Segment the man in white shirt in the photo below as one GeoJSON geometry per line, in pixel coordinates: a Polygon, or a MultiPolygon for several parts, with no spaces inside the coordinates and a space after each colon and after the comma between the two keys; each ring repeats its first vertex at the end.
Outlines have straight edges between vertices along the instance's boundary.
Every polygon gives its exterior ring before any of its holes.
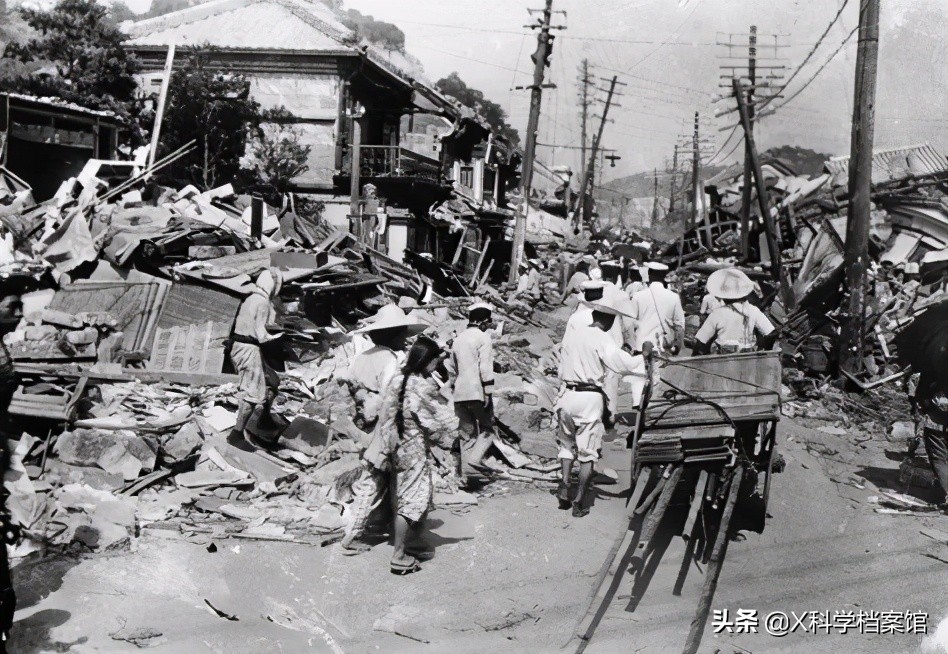
{"type": "Polygon", "coordinates": [[[609,411],[616,409],[607,402],[605,384],[608,375],[645,375],[644,357],[631,355],[606,336],[617,319],[623,315],[614,302],[603,299],[583,302],[592,312],[590,325],[575,325],[564,337],[560,354],[559,376],[561,381],[561,394],[555,405],[559,421],[559,455],[562,477],[557,496],[560,508],[565,509],[571,506],[570,485],[573,461],[579,460],[579,486],[572,500],[572,512],[575,517],[583,517],[589,513],[586,501],[595,461],[598,460],[605,428],[604,421],[609,419],[609,411]]]}
{"type": "Polygon", "coordinates": [[[713,310],[697,332],[694,354],[751,352],[759,349],[758,334],[764,348],[771,347],[776,338],[774,326],[761,310],[747,301],[748,296],[754,292],[754,283],[740,270],[732,268],[716,271],[709,276],[707,287],[710,294],[722,300],[722,306],[713,310]]]}
{"type": "Polygon", "coordinates": [[[493,440],[493,407],[492,396],[494,384],[493,347],[491,336],[486,331],[491,328],[492,306],[479,301],[469,308],[469,326],[455,338],[451,348],[451,366],[455,374],[453,400],[462,440],[453,449],[457,474],[462,481],[466,478],[461,462],[476,470],[480,468],[482,460],[493,440]]]}
{"type": "Polygon", "coordinates": [[[647,288],[636,293],[632,298],[631,316],[637,321],[636,327],[634,351],[641,351],[646,342],[651,342],[654,347],[660,351],[668,350],[673,354],[680,352],[684,342],[685,317],[679,295],[665,286],[664,280],[669,268],[663,264],[650,262],[647,266],[650,282],[647,288]]]}
{"type": "Polygon", "coordinates": [[[637,265],[629,265],[629,280],[624,289],[627,295],[631,298],[638,292],[647,288],[647,283],[642,269],[637,265]]]}

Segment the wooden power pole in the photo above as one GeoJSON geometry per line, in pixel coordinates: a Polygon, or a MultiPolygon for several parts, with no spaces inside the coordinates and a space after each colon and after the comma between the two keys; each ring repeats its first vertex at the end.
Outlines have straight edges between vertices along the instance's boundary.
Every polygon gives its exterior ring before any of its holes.
{"type": "Polygon", "coordinates": [[[839,354],[841,370],[855,374],[862,368],[865,337],[865,302],[871,203],[870,199],[874,129],[874,110],[878,56],[880,0],[861,0],[858,29],[859,37],[857,54],[849,168],[849,202],[844,261],[846,273],[846,288],[848,293],[840,333],[839,354]]]}
{"type": "Polygon", "coordinates": [[[750,125],[742,83],[736,78],[732,78],[732,85],[747,143],[750,149],[753,177],[758,198],[758,207],[764,224],[768,248],[770,255],[771,274],[773,279],[778,281],[781,299],[784,307],[788,311],[794,308],[795,302],[786,274],[783,268],[778,231],[778,227],[769,209],[768,195],[754,138],[750,125]]]}
{"type": "MultiPolygon", "coordinates": [[[[587,132],[589,107],[592,100],[589,93],[589,89],[593,81],[589,74],[588,59],[583,59],[581,66],[581,73],[580,82],[581,86],[580,93],[581,140],[581,162],[584,167],[587,160],[588,138],[587,132]]],[[[587,210],[587,206],[582,196],[579,199],[578,211],[582,213],[584,219],[588,219],[587,210]]]]}
{"type": "Polygon", "coordinates": [[[669,214],[673,212],[675,208],[675,197],[677,190],[678,166],[678,157],[679,147],[677,143],[674,148],[674,151],[670,183],[669,214]]]}
{"type": "Polygon", "coordinates": [[[526,225],[533,174],[540,111],[545,70],[548,65],[552,49],[553,37],[551,33],[552,0],[546,0],[541,20],[535,27],[539,30],[537,37],[538,45],[532,58],[535,64],[533,82],[531,86],[531,98],[523,162],[521,183],[523,198],[523,203],[516,216],[516,220],[509,275],[509,281],[514,284],[518,278],[518,267],[525,243],[526,225]]]}
{"type": "MultiPolygon", "coordinates": [[[[698,224],[698,218],[699,178],[700,155],[699,146],[699,112],[695,112],[692,146],[692,153],[693,157],[692,164],[692,204],[691,219],[689,229],[696,229],[698,224]]],[[[709,251],[711,244],[709,243],[709,251]]]]}
{"type": "Polygon", "coordinates": [[[659,188],[657,167],[654,170],[653,204],[651,219],[653,228],[657,224],[659,216],[659,188]]]}
{"type": "MultiPolygon", "coordinates": [[[[595,169],[595,164],[599,151],[609,109],[612,103],[613,96],[615,92],[615,88],[618,83],[617,77],[613,76],[611,80],[598,129],[593,141],[592,146],[580,188],[579,199],[584,198],[591,184],[595,169]]],[[[578,231],[577,227],[576,218],[577,214],[574,211],[574,231],[578,231]]]]}
{"type": "MultiPolygon", "coordinates": [[[[751,183],[752,167],[749,143],[745,140],[745,154],[742,191],[741,224],[741,262],[747,262],[749,255],[749,238],[751,199],[751,183]]],[[[750,82],[748,89],[746,102],[749,122],[751,130],[753,131],[755,118],[755,102],[754,95],[756,83],[756,62],[757,26],[751,26],[749,37],[748,64],[748,75],[750,82]]]]}

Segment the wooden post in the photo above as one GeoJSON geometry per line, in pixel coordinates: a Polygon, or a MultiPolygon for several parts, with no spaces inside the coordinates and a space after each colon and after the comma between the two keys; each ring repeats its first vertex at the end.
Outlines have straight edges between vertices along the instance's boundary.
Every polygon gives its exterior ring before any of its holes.
{"type": "Polygon", "coordinates": [[[670,214],[675,210],[675,197],[677,184],[678,168],[678,153],[679,147],[676,143],[674,150],[672,169],[672,173],[670,181],[669,213],[670,214]]]}
{"type": "Polygon", "coordinates": [[[252,239],[261,240],[263,235],[263,216],[264,210],[262,197],[254,195],[251,200],[251,215],[250,234],[252,239]]]}
{"type": "Polygon", "coordinates": [[[155,117],[152,129],[150,147],[146,161],[146,168],[155,162],[159,140],[161,126],[165,109],[168,90],[173,69],[173,64],[175,53],[175,45],[171,43],[168,47],[162,81],[159,94],[155,117]]]}
{"type": "MultiPolygon", "coordinates": [[[[607,119],[607,116],[618,81],[616,76],[613,76],[611,80],[599,127],[593,142],[588,163],[585,170],[580,189],[579,198],[584,198],[588,189],[591,184],[595,169],[595,160],[601,144],[601,140],[607,119]]],[[[576,212],[574,207],[574,231],[579,232],[576,212]]]]}
{"type": "Polygon", "coordinates": [[[361,111],[360,107],[354,107],[350,119],[350,159],[350,225],[355,236],[361,241],[363,233],[361,211],[361,196],[360,181],[361,164],[360,160],[361,154],[361,111]]]}
{"type": "Polygon", "coordinates": [[[699,165],[699,112],[695,112],[694,119],[694,123],[692,149],[693,160],[692,165],[692,178],[691,182],[692,194],[692,201],[691,222],[688,229],[694,229],[699,245],[701,242],[700,231],[697,229],[698,223],[699,165]]]}
{"type": "MultiPolygon", "coordinates": [[[[592,81],[589,75],[588,64],[588,59],[583,59],[581,67],[582,72],[580,80],[581,88],[580,94],[581,114],[581,162],[585,167],[587,150],[587,143],[588,111],[590,102],[589,93],[589,86],[592,81]]],[[[585,206],[584,198],[580,197],[577,211],[581,211],[585,218],[586,207],[585,206]]]]}
{"type": "Polygon", "coordinates": [[[841,327],[839,348],[841,369],[852,374],[862,369],[862,351],[865,340],[865,312],[866,272],[868,265],[868,244],[871,204],[870,198],[874,131],[874,111],[879,35],[879,0],[860,0],[859,37],[856,65],[855,91],[851,139],[851,153],[849,163],[849,202],[844,262],[848,295],[841,327]]]}
{"type": "Polygon", "coordinates": [[[552,11],[552,0],[546,0],[545,6],[537,35],[538,45],[533,57],[535,66],[533,80],[531,87],[531,98],[522,169],[522,183],[523,203],[516,215],[514,237],[508,281],[515,284],[518,279],[518,267],[525,243],[526,225],[532,181],[544,75],[552,45],[552,37],[550,33],[550,27],[552,11]]]}
{"type": "Polygon", "coordinates": [[[673,468],[669,474],[654,507],[650,510],[643,523],[641,535],[632,558],[633,562],[637,559],[643,563],[651,540],[655,533],[666,511],[683,472],[683,466],[675,463],[673,468]]]}
{"type": "MultiPolygon", "coordinates": [[[[749,240],[750,218],[752,162],[749,142],[745,139],[745,155],[742,192],[741,225],[741,261],[746,262],[749,257],[749,240]]],[[[750,26],[748,66],[750,84],[747,94],[748,115],[751,131],[754,127],[755,109],[754,95],[756,80],[756,54],[757,32],[756,26],[750,26]]]]}
{"type": "Polygon", "coordinates": [[[743,466],[739,464],[735,469],[725,506],[721,518],[719,528],[708,565],[705,572],[705,579],[696,614],[693,620],[684,649],[682,654],[696,654],[702,638],[715,592],[730,534],[730,524],[743,476],[743,466]]]}
{"type": "Polygon", "coordinates": [[[768,197],[750,123],[741,82],[736,78],[732,80],[734,92],[737,102],[742,124],[751,154],[752,169],[758,198],[758,205],[764,224],[771,261],[771,275],[779,284],[781,298],[785,309],[792,310],[795,305],[793,294],[782,266],[780,246],[778,241],[777,228],[769,209],[768,197]]]}

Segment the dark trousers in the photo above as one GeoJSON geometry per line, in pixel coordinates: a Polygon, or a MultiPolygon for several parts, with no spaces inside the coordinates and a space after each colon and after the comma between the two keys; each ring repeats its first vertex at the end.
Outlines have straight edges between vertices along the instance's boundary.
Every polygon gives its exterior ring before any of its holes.
{"type": "Polygon", "coordinates": [[[459,422],[459,429],[464,440],[475,440],[479,434],[491,431],[493,424],[493,416],[492,403],[486,405],[481,401],[474,400],[472,401],[462,401],[454,403],[455,412],[459,422]]]}
{"type": "Polygon", "coordinates": [[[941,490],[945,497],[944,501],[948,501],[948,428],[934,429],[930,427],[925,427],[924,434],[925,448],[932,468],[934,472],[941,490]]]}

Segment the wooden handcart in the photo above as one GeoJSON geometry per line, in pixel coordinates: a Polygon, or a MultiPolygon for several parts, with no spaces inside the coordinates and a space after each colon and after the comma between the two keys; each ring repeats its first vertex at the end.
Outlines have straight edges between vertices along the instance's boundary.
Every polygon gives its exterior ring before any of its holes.
{"type": "Polygon", "coordinates": [[[632,454],[632,485],[627,510],[629,528],[613,549],[613,558],[590,610],[579,627],[580,653],[588,643],[618,583],[618,577],[627,567],[641,572],[648,560],[649,567],[656,566],[662,552],[651,558],[658,529],[670,507],[688,505],[687,516],[678,533],[687,543],[674,592],[679,595],[692,561],[701,558],[707,563],[704,586],[684,652],[690,654],[696,652],[703,633],[728,541],[735,527],[763,531],[775,458],[776,426],[780,413],[781,366],[778,352],[767,351],[658,360],[653,365],[652,380],[635,404],[631,395],[620,396],[616,422],[629,428],[628,445],[632,454]]]}

